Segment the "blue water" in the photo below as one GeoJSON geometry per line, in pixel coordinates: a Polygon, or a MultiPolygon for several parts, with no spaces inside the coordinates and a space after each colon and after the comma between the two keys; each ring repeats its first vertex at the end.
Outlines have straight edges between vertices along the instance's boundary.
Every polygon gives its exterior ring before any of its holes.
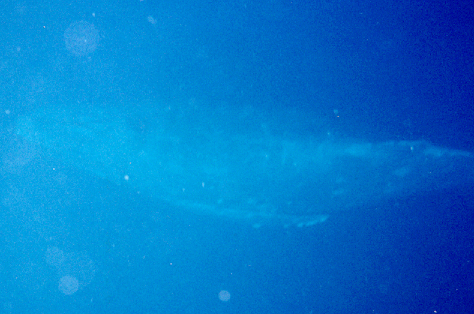
{"type": "Polygon", "coordinates": [[[0,223],[0,313],[445,313],[471,313],[474,302],[474,232],[474,189],[467,181],[449,189],[429,191],[331,215],[326,222],[308,228],[254,227],[228,219],[190,214],[122,188],[91,173],[63,164],[48,154],[17,139],[13,130],[16,119],[47,107],[114,108],[126,113],[131,125],[140,134],[159,124],[159,113],[169,109],[180,122],[182,117],[206,118],[224,131],[241,127],[244,135],[268,131],[281,136],[356,138],[366,141],[425,140],[439,146],[474,152],[474,66],[474,8],[471,2],[415,1],[353,2],[264,0],[260,1],[136,1],[100,1],[95,4],[57,1],[26,1],[1,4],[0,85],[0,131],[2,152],[0,223]],[[235,115],[248,117],[248,124],[233,125],[235,115]]]}

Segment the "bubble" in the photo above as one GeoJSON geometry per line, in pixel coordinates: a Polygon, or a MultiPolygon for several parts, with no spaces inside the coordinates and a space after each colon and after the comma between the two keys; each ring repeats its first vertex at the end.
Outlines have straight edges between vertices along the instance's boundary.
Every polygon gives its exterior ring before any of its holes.
{"type": "Polygon", "coordinates": [[[51,247],[47,249],[45,256],[46,262],[51,266],[55,267],[59,278],[61,278],[59,284],[59,290],[65,294],[69,295],[74,293],[79,289],[81,289],[90,284],[94,278],[96,269],[93,261],[89,257],[86,252],[77,252],[65,253],[57,247],[51,247]]]}
{"type": "Polygon", "coordinates": [[[58,267],[63,263],[65,259],[64,252],[58,248],[56,247],[49,247],[46,252],[45,258],[47,263],[52,266],[58,267]]]}
{"type": "Polygon", "coordinates": [[[35,146],[27,141],[16,138],[11,142],[9,143],[3,148],[5,153],[0,162],[0,166],[2,167],[2,170],[10,174],[19,174],[38,157],[39,152],[35,146]]]}
{"type": "Polygon", "coordinates": [[[226,290],[221,290],[218,295],[218,296],[221,301],[225,302],[229,301],[231,296],[229,292],[226,290]]]}
{"type": "Polygon", "coordinates": [[[79,284],[78,280],[75,277],[67,275],[60,278],[58,289],[66,295],[71,295],[75,293],[79,288],[79,284]]]}
{"type": "Polygon", "coordinates": [[[95,266],[92,260],[88,257],[87,253],[83,252],[73,252],[65,255],[65,259],[62,264],[58,268],[58,273],[60,277],[69,275],[76,277],[81,287],[85,286],[91,283],[95,275],[95,266]]]}
{"type": "Polygon", "coordinates": [[[97,48],[100,38],[98,30],[96,29],[94,25],[86,21],[76,21],[69,25],[64,34],[64,37],[67,50],[73,54],[80,57],[88,55],[94,52],[97,48]]]}

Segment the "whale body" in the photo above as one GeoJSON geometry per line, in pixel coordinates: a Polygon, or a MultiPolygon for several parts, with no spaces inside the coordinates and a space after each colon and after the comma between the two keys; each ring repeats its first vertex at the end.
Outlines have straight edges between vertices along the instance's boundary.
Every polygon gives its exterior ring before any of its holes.
{"type": "Polygon", "coordinates": [[[67,164],[157,200],[163,201],[178,209],[200,215],[247,221],[256,227],[269,222],[278,222],[285,226],[311,226],[325,221],[332,213],[376,205],[383,201],[404,197],[420,192],[440,189],[473,181],[474,157],[472,153],[435,146],[425,141],[389,141],[373,143],[362,140],[289,136],[242,130],[234,126],[224,130],[214,126],[215,120],[205,118],[195,121],[189,118],[165,116],[144,131],[134,126],[127,115],[116,110],[92,109],[81,111],[65,108],[49,108],[18,118],[15,134],[40,147],[67,164]]]}

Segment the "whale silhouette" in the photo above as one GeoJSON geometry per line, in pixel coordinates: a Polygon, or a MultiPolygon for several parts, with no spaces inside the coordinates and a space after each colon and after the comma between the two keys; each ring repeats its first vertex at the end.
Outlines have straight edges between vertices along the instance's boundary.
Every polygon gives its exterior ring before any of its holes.
{"type": "Polygon", "coordinates": [[[257,227],[269,222],[277,222],[285,226],[311,226],[325,221],[333,213],[368,206],[374,206],[383,201],[472,182],[474,178],[474,155],[470,152],[439,147],[424,141],[388,141],[376,143],[353,139],[332,137],[292,136],[239,128],[240,123],[233,123],[227,128],[216,127],[216,118],[192,119],[190,115],[179,117],[165,114],[144,131],[136,127],[128,115],[115,109],[91,108],[84,110],[61,108],[47,108],[19,118],[16,125],[16,134],[37,145],[65,163],[154,199],[167,202],[178,210],[248,222],[257,227]]]}

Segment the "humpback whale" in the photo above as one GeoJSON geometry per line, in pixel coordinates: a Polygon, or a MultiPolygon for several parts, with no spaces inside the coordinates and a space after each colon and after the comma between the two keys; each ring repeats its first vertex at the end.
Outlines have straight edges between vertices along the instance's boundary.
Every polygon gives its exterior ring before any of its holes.
{"type": "Polygon", "coordinates": [[[470,183],[474,178],[474,153],[439,147],[424,141],[386,141],[377,143],[345,138],[301,136],[294,136],[239,127],[245,123],[232,123],[227,127],[217,127],[216,118],[204,117],[193,119],[191,115],[179,116],[165,113],[144,130],[137,127],[126,113],[117,110],[98,108],[83,110],[64,108],[44,108],[21,118],[16,123],[16,134],[36,145],[67,164],[157,200],[166,202],[177,209],[203,215],[246,221],[257,227],[269,222],[278,222],[285,226],[311,226],[323,222],[333,213],[368,206],[375,206],[382,201],[404,197],[420,192],[446,188],[458,184],[470,183]]]}

